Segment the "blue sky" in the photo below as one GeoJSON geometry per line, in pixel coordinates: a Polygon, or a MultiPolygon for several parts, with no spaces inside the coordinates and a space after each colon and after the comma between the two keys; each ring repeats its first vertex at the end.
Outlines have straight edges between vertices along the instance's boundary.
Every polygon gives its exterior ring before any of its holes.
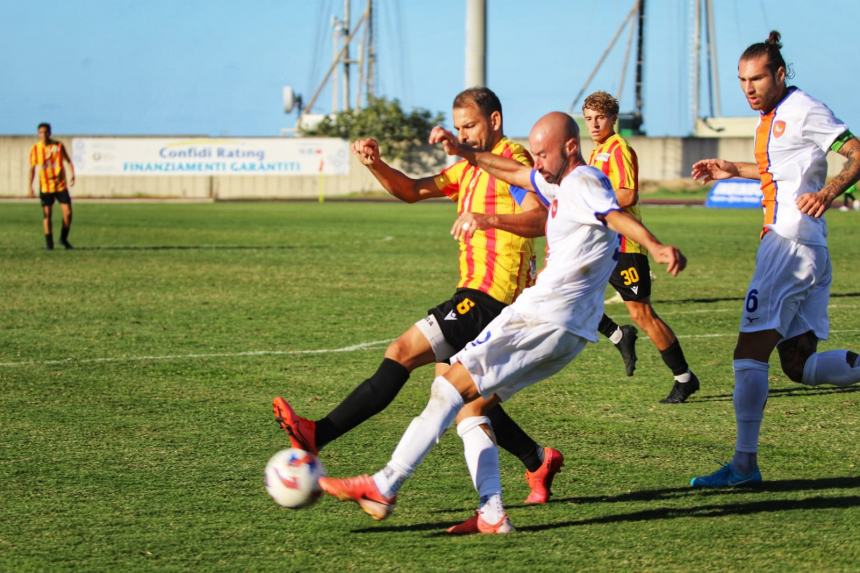
{"type": "MultiPolygon", "coordinates": [[[[331,59],[329,21],[342,8],[342,0],[46,0],[37,2],[0,0],[0,134],[31,134],[39,121],[51,121],[57,133],[93,134],[276,135],[296,120],[281,110],[281,86],[291,84],[308,98],[331,59]]],[[[552,109],[566,110],[631,5],[633,0],[488,0],[488,84],[502,98],[508,135],[525,135],[535,118],[552,109]]],[[[783,32],[784,54],[796,71],[795,83],[828,104],[838,116],[860,131],[856,40],[860,16],[860,2],[849,0],[714,0],[723,115],[751,115],[736,84],[737,55],[750,43],[764,39],[772,27],[783,32]]],[[[422,107],[448,114],[452,98],[464,85],[464,0],[378,0],[379,86],[382,95],[399,98],[407,107],[422,107]]],[[[650,0],[646,38],[646,130],[653,135],[683,135],[690,130],[688,62],[690,0],[650,0]]],[[[623,38],[590,88],[617,90],[624,45],[623,38]]],[[[632,108],[632,74],[622,96],[622,108],[632,108]]],[[[324,91],[318,110],[328,111],[332,98],[324,91]]],[[[363,8],[364,0],[354,0],[353,16],[363,8]]]]}

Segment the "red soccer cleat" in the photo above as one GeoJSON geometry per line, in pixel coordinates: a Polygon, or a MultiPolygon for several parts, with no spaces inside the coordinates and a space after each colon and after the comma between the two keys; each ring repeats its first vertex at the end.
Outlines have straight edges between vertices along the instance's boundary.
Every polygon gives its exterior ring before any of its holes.
{"type": "Polygon", "coordinates": [[[561,452],[553,448],[546,447],[544,450],[544,461],[540,468],[534,472],[525,471],[526,480],[531,490],[529,495],[524,502],[526,504],[543,504],[547,503],[551,495],[551,485],[556,474],[560,472],[564,462],[564,457],[561,452]]]}
{"type": "Polygon", "coordinates": [[[496,524],[490,524],[484,520],[479,511],[476,511],[474,515],[462,523],[451,527],[447,529],[447,533],[455,535],[478,534],[506,534],[515,531],[506,513],[496,524]]]}
{"type": "Polygon", "coordinates": [[[372,477],[366,474],[356,477],[339,479],[335,478],[323,477],[319,479],[319,484],[322,490],[329,494],[334,496],[343,501],[350,500],[357,502],[363,511],[369,515],[375,520],[383,520],[392,512],[396,501],[396,496],[388,498],[380,493],[372,477]]]}
{"type": "Polygon", "coordinates": [[[273,406],[274,416],[279,425],[289,436],[291,446],[311,453],[315,455],[319,454],[316,444],[315,436],[316,424],[314,421],[298,416],[288,402],[280,396],[273,399],[273,406]]]}

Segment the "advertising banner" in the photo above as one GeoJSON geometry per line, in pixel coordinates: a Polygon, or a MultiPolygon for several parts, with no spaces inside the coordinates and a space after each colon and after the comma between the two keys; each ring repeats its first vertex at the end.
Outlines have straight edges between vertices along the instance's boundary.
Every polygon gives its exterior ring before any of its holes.
{"type": "Polygon", "coordinates": [[[728,179],[715,182],[705,202],[706,207],[721,208],[761,208],[763,196],[760,189],[760,181],[746,179],[728,179]]]}
{"type": "Polygon", "coordinates": [[[77,174],[81,176],[147,176],[276,175],[280,176],[349,175],[349,143],[343,140],[331,138],[75,138],[71,145],[77,174]]]}

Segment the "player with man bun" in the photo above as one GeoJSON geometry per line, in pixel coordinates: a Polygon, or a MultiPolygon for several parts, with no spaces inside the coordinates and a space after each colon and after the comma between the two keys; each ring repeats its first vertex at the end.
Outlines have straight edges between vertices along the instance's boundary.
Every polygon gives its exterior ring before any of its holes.
{"type": "Polygon", "coordinates": [[[691,479],[692,487],[719,487],[761,482],[757,458],[760,427],[768,394],[768,359],[776,347],[783,372],[793,381],[812,386],[826,384],[845,386],[860,382],[860,356],[850,350],[817,351],[818,342],[829,337],[828,306],[831,281],[831,266],[824,213],[838,196],[860,179],[860,142],[829,108],[797,87],[786,85],[790,72],[781,53],[780,33],[773,31],[765,42],[751,44],[740,57],[738,68],[739,83],[751,108],[761,112],[755,133],[755,163],[707,159],[693,164],[692,177],[704,181],[740,177],[761,180],[764,216],[754,273],[745,297],[738,340],[734,352],[734,405],[737,428],[736,447],[733,459],[711,475],[691,479]],[[826,153],[833,151],[849,159],[835,177],[825,183],[827,171],[826,153]]]}

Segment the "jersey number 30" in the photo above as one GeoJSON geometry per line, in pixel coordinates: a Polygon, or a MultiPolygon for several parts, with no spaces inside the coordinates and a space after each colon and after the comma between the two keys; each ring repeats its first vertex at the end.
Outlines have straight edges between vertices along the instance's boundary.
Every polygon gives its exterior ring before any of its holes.
{"type": "Polygon", "coordinates": [[[624,281],[623,285],[628,286],[634,283],[639,282],[640,276],[639,278],[638,272],[635,267],[631,267],[626,270],[620,271],[620,274],[624,281]]]}

